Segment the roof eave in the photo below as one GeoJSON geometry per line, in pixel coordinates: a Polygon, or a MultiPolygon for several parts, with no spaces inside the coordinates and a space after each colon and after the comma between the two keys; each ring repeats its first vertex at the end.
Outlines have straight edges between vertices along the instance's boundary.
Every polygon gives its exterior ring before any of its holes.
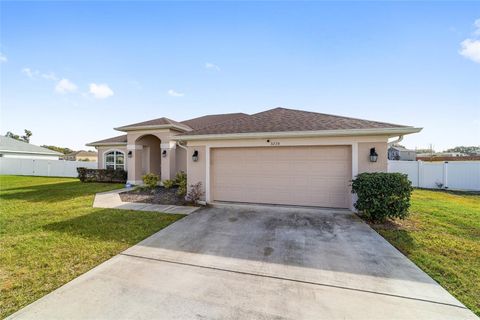
{"type": "Polygon", "coordinates": [[[134,126],[126,126],[114,128],[115,130],[125,132],[143,130],[168,129],[175,129],[184,132],[191,131],[191,128],[190,128],[186,126],[181,126],[173,124],[166,124],[164,125],[154,125],[134,126]]]}
{"type": "Polygon", "coordinates": [[[127,142],[103,142],[105,143],[99,142],[95,142],[91,143],[87,143],[86,146],[94,147],[99,146],[104,146],[121,145],[127,145],[127,142]]]}
{"type": "Polygon", "coordinates": [[[275,132],[261,132],[243,133],[221,134],[189,135],[183,135],[172,137],[173,140],[187,141],[198,140],[230,140],[250,138],[250,139],[261,138],[290,138],[288,137],[296,138],[340,136],[355,136],[378,135],[385,135],[391,137],[415,133],[419,132],[424,128],[412,127],[400,127],[398,128],[383,128],[361,129],[349,129],[329,130],[307,131],[297,131],[275,132]]]}
{"type": "Polygon", "coordinates": [[[57,152],[53,151],[52,152],[34,151],[28,151],[10,150],[0,150],[0,152],[12,153],[16,153],[35,154],[43,155],[60,156],[64,156],[64,154],[62,153],[57,152]]]}

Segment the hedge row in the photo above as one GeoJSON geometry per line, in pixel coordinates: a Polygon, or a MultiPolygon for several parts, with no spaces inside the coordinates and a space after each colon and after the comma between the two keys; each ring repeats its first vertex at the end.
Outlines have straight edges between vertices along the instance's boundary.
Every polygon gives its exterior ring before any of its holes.
{"type": "Polygon", "coordinates": [[[115,169],[117,170],[109,169],[90,169],[82,167],[77,168],[78,176],[81,182],[98,182],[121,183],[125,183],[127,180],[127,172],[122,169],[115,169]]]}

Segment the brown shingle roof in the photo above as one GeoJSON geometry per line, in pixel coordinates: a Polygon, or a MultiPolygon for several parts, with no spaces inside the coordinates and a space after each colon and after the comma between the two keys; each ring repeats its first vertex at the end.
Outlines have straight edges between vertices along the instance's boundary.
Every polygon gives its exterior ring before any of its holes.
{"type": "Polygon", "coordinates": [[[126,144],[127,142],[127,135],[125,134],[126,135],[122,135],[106,139],[93,142],[86,144],[89,145],[93,145],[108,144],[112,144],[116,143],[121,144],[126,144]]]}
{"type": "Polygon", "coordinates": [[[181,123],[176,121],[165,117],[161,117],[163,118],[159,118],[142,122],[132,124],[123,126],[116,129],[120,129],[130,127],[154,126],[161,125],[174,125],[183,127],[185,126],[181,123]]]}
{"type": "Polygon", "coordinates": [[[185,135],[231,134],[238,133],[273,132],[302,131],[340,130],[344,129],[363,129],[386,128],[400,128],[405,126],[387,123],[358,119],[320,113],[297,110],[282,108],[276,108],[248,116],[241,117],[181,134],[185,135]]]}
{"type": "Polygon", "coordinates": [[[207,127],[211,125],[244,117],[249,115],[243,113],[231,113],[227,114],[223,114],[209,115],[204,116],[183,121],[181,123],[187,125],[194,130],[195,130],[207,127]]]}

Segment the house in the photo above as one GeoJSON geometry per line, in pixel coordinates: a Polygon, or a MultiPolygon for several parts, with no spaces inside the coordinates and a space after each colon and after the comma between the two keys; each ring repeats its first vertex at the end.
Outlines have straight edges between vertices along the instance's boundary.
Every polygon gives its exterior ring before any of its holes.
{"type": "Polygon", "coordinates": [[[391,160],[416,161],[416,151],[414,150],[408,149],[404,147],[400,146],[392,146],[388,148],[388,159],[391,160]]]}
{"type": "Polygon", "coordinates": [[[89,161],[96,162],[97,160],[97,156],[98,156],[97,152],[92,151],[88,151],[80,150],[82,151],[77,151],[67,154],[63,157],[64,160],[73,161],[89,161]]]}
{"type": "Polygon", "coordinates": [[[389,138],[419,132],[421,128],[283,108],[276,108],[251,115],[240,113],[209,115],[180,122],[165,118],[156,119],[114,128],[127,134],[86,144],[96,147],[99,153],[98,168],[127,169],[129,183],[142,184],[141,176],[149,172],[159,174],[162,180],[172,179],[178,171],[186,171],[189,185],[201,182],[204,189],[206,202],[221,201],[350,208],[354,200],[350,191],[350,182],[360,172],[387,172],[387,145],[389,138]]]}
{"type": "Polygon", "coordinates": [[[8,137],[0,136],[0,157],[9,158],[39,159],[48,160],[58,160],[63,154],[52,150],[21,141],[8,137]]]}

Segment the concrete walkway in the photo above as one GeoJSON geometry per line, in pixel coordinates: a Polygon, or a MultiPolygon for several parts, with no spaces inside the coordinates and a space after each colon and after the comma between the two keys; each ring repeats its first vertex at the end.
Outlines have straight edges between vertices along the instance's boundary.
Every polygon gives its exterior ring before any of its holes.
{"type": "Polygon", "coordinates": [[[125,189],[120,189],[96,194],[93,205],[94,208],[107,208],[128,210],[149,211],[166,213],[175,214],[183,214],[187,215],[192,213],[200,207],[185,206],[165,205],[151,204],[145,203],[123,202],[121,199],[119,194],[126,191],[133,189],[129,188],[123,188],[125,189]]]}

